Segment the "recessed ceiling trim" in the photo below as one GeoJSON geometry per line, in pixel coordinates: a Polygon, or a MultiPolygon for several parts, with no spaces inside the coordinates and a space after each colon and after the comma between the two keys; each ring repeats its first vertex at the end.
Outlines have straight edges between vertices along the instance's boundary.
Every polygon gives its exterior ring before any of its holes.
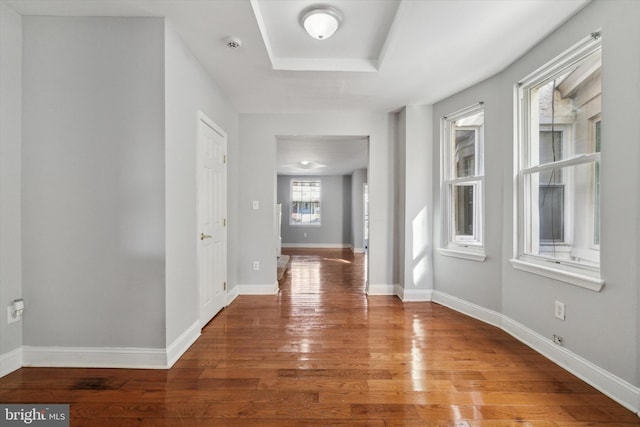
{"type": "Polygon", "coordinates": [[[266,28],[266,24],[262,13],[260,9],[259,0],[249,0],[256,19],[262,38],[264,42],[267,53],[273,68],[275,71],[274,56],[272,50],[271,45],[266,28]]]}

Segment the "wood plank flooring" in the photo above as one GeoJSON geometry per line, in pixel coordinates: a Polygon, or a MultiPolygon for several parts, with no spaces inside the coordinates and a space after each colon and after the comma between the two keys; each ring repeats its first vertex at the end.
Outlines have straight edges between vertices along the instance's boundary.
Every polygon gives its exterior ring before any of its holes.
{"type": "Polygon", "coordinates": [[[281,292],[275,296],[240,296],[205,328],[201,337],[170,371],[140,370],[24,368],[0,379],[0,403],[71,403],[71,426],[174,426],[178,427],[221,426],[353,426],[550,426],[640,426],[640,418],[500,330],[433,303],[402,303],[394,297],[364,296],[364,257],[344,250],[288,250],[292,262],[281,283],[281,292]]]}

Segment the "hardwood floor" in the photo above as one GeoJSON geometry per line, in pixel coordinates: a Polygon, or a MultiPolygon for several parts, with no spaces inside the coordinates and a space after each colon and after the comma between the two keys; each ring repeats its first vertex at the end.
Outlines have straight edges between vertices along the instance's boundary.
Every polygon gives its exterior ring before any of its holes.
{"type": "Polygon", "coordinates": [[[637,416],[498,329],[432,303],[401,303],[396,297],[364,296],[363,256],[344,250],[288,251],[292,259],[277,296],[240,296],[213,320],[190,350],[169,371],[145,370],[25,368],[0,379],[0,403],[71,403],[71,426],[261,426],[491,426],[640,426],[637,416]]]}

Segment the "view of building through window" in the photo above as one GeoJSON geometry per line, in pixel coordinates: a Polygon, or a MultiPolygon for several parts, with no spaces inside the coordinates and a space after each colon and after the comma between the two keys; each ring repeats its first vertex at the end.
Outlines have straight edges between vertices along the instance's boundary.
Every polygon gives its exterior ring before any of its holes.
{"type": "MultiPolygon", "coordinates": [[[[601,71],[601,52],[598,48],[552,75],[523,89],[522,98],[528,105],[524,110],[529,111],[528,116],[522,118],[521,133],[524,137],[520,148],[524,154],[520,170],[522,207],[524,211],[519,213],[524,239],[522,249],[525,254],[585,266],[597,267],[599,263],[600,181],[601,71]]],[[[540,74],[544,75],[548,72],[541,69],[540,74]]]]}
{"type": "Polygon", "coordinates": [[[320,180],[299,180],[295,179],[291,181],[291,208],[290,225],[321,225],[320,206],[321,184],[320,180]]]}

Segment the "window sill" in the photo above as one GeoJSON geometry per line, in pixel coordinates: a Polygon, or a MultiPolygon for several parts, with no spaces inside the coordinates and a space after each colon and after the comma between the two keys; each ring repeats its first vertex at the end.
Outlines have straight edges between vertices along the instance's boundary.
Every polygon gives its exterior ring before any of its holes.
{"type": "Polygon", "coordinates": [[[437,250],[441,255],[458,258],[470,260],[478,262],[484,262],[486,258],[486,255],[483,250],[467,250],[457,249],[441,248],[437,250]]]}
{"type": "Polygon", "coordinates": [[[597,292],[600,292],[603,288],[605,283],[602,279],[579,273],[541,265],[536,263],[520,260],[522,259],[511,259],[510,262],[514,268],[520,270],[539,275],[567,283],[597,292]]]}

